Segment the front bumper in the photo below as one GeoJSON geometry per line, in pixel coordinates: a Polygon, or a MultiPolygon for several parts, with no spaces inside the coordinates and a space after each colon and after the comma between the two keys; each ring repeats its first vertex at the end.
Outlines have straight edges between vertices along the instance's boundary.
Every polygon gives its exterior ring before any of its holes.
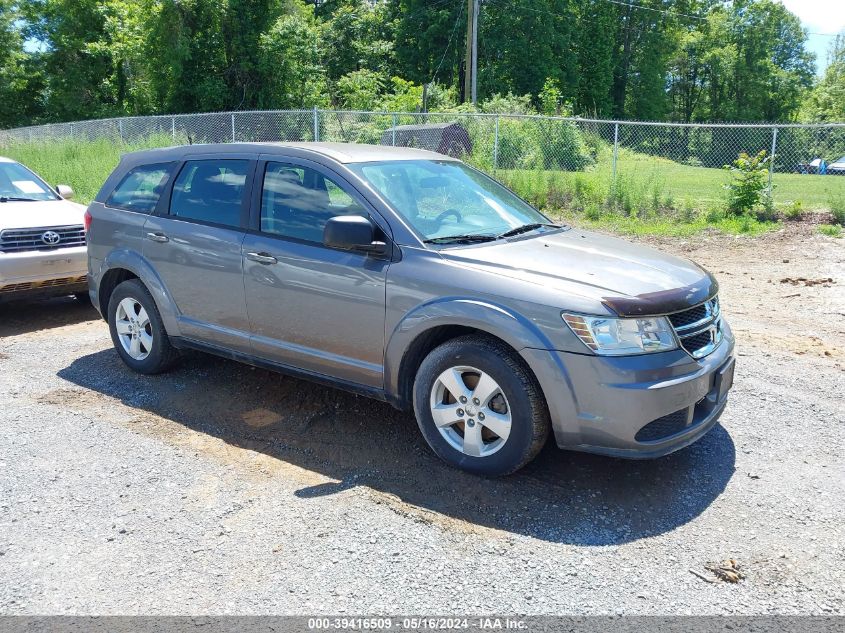
{"type": "Polygon", "coordinates": [[[87,251],[85,246],[80,246],[46,251],[34,251],[14,253],[0,253],[0,300],[36,295],[41,296],[47,295],[68,294],[84,291],[87,286],[87,251]]]}
{"type": "Polygon", "coordinates": [[[697,361],[682,350],[637,356],[611,357],[524,348],[521,353],[538,378],[547,400],[557,444],[562,448],[628,458],[653,458],[676,451],[696,441],[715,425],[725,406],[732,379],[734,340],[728,325],[723,321],[724,339],[712,353],[697,361]]]}

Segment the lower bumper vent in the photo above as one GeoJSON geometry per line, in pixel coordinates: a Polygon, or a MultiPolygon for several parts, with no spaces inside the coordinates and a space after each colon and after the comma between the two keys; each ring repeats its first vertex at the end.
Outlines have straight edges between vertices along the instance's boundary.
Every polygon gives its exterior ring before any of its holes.
{"type": "Polygon", "coordinates": [[[19,292],[71,285],[83,284],[87,283],[87,276],[71,277],[54,279],[36,282],[27,282],[12,284],[8,284],[0,287],[0,293],[6,293],[19,292]]]}
{"type": "Polygon", "coordinates": [[[635,435],[635,440],[639,442],[657,441],[680,432],[687,428],[687,424],[689,408],[686,408],[656,419],[642,427],[635,435]]]}

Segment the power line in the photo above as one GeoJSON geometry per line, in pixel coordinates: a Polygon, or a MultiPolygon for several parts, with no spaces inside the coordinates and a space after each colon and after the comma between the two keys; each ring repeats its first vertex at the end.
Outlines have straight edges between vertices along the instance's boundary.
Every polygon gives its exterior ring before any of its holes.
{"type": "Polygon", "coordinates": [[[604,0],[607,2],[621,6],[650,11],[662,14],[680,16],[704,21],[708,18],[699,16],[688,14],[675,11],[663,10],[636,4],[625,2],[618,0],[604,0]]]}
{"type": "MultiPolygon", "coordinates": [[[[616,5],[654,12],[668,15],[684,17],[699,20],[705,20],[708,18],[705,17],[668,10],[657,9],[627,2],[623,2],[620,0],[603,0],[616,5]]],[[[550,15],[556,17],[567,17],[562,14],[541,9],[537,9],[525,6],[518,6],[523,10],[550,15]]]]}
{"type": "Polygon", "coordinates": [[[433,75],[430,83],[434,83],[435,80],[449,51],[453,40],[460,22],[463,11],[463,0],[458,0],[459,6],[459,11],[446,47],[438,65],[433,75]]]}

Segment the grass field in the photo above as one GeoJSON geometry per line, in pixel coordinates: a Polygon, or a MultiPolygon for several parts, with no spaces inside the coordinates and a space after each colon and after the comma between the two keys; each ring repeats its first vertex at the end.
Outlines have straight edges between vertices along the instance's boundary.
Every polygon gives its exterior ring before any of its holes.
{"type": "MultiPolygon", "coordinates": [[[[637,153],[622,149],[619,153],[617,164],[617,186],[631,198],[631,207],[638,210],[662,207],[680,209],[688,206],[701,212],[724,206],[727,200],[724,187],[729,181],[730,175],[726,170],[685,165],[670,160],[637,153]]],[[[612,154],[608,151],[600,153],[596,164],[583,172],[568,172],[500,170],[496,175],[509,184],[520,194],[544,205],[555,202],[547,199],[551,193],[570,194],[576,199],[581,191],[589,199],[607,198],[610,191],[612,167],[612,154]]],[[[773,178],[773,198],[777,208],[791,207],[798,202],[805,211],[830,210],[832,204],[845,197],[845,177],[774,173],[773,178]]]]}
{"type": "Polygon", "coordinates": [[[18,161],[35,171],[51,185],[64,184],[70,185],[74,189],[76,201],[87,205],[94,197],[108,176],[118,163],[122,154],[141,149],[171,145],[173,140],[168,136],[151,137],[142,142],[131,144],[121,144],[105,139],[90,141],[60,141],[47,144],[37,143],[16,145],[4,148],[0,147],[0,154],[18,161]]]}
{"type": "MultiPolygon", "coordinates": [[[[610,229],[621,233],[688,235],[707,228],[715,228],[724,232],[754,234],[776,228],[777,222],[759,220],[754,217],[731,217],[726,212],[726,193],[724,187],[731,176],[724,170],[690,166],[621,149],[618,156],[616,181],[611,187],[612,153],[606,149],[600,152],[596,163],[583,172],[520,170],[499,170],[495,175],[522,196],[552,216],[577,224],[610,229]]],[[[76,191],[76,201],[86,204],[91,201],[123,153],[146,148],[167,146],[173,143],[169,135],[150,137],[134,144],[121,144],[105,139],[90,141],[60,141],[49,143],[22,144],[0,149],[0,153],[21,162],[36,171],[51,184],[68,184],[76,191]]],[[[811,176],[775,173],[773,196],[776,208],[787,218],[808,211],[824,211],[838,208],[845,214],[845,177],[829,176],[811,176]]]]}

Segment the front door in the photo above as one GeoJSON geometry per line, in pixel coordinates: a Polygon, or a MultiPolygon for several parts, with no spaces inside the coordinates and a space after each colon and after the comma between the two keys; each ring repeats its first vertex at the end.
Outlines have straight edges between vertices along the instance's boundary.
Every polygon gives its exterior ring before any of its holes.
{"type": "Polygon", "coordinates": [[[241,249],[245,234],[244,227],[248,213],[248,189],[255,163],[246,159],[206,159],[186,161],[174,183],[169,206],[169,214],[150,217],[144,227],[144,256],[152,263],[178,308],[178,320],[181,334],[187,338],[248,353],[251,349],[244,291],[241,249]]]}
{"type": "Polygon", "coordinates": [[[323,228],[328,218],[345,214],[369,215],[362,198],[344,181],[316,165],[303,161],[293,163],[267,162],[255,183],[261,183],[259,231],[248,233],[243,244],[246,303],[252,330],[254,353],[265,359],[361,385],[382,388],[385,308],[385,279],[389,261],[364,254],[327,248],[322,243],[323,228]]]}

